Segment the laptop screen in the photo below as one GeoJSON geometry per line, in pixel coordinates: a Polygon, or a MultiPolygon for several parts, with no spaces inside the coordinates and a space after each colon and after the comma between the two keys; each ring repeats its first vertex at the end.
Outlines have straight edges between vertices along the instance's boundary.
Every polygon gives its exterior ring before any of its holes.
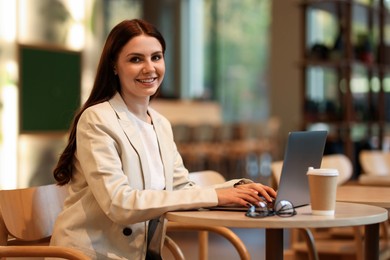
{"type": "Polygon", "coordinates": [[[281,175],[278,187],[275,205],[282,200],[288,200],[296,207],[298,207],[310,204],[310,195],[308,181],[306,174],[309,167],[320,168],[327,136],[327,131],[300,131],[298,132],[291,132],[289,133],[287,145],[285,151],[281,175]]]}

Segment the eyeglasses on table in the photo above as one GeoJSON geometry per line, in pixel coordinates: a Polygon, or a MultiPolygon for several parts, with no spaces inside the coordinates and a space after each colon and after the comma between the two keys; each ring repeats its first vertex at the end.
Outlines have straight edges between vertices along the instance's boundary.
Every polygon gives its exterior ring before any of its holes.
{"type": "Polygon", "coordinates": [[[252,205],[248,208],[248,210],[245,214],[245,216],[253,218],[263,218],[268,216],[272,216],[276,215],[280,217],[291,217],[295,215],[296,215],[296,211],[293,205],[290,201],[286,200],[281,200],[275,205],[274,209],[270,209],[265,202],[260,202],[258,206],[252,205]]]}

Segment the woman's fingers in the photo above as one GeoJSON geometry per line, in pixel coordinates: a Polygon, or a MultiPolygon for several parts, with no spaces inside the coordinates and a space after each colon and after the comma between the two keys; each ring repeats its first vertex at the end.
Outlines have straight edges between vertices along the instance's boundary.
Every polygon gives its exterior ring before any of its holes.
{"type": "Polygon", "coordinates": [[[276,199],[276,191],[272,188],[268,186],[260,184],[261,183],[247,183],[249,184],[244,184],[236,186],[237,189],[243,190],[247,190],[249,189],[253,191],[257,192],[258,195],[264,198],[269,202],[271,202],[275,197],[276,199]]]}
{"type": "Polygon", "coordinates": [[[249,183],[247,184],[243,184],[235,186],[235,188],[219,189],[217,190],[218,200],[218,205],[238,204],[240,205],[247,206],[248,203],[256,205],[260,202],[264,202],[264,200],[268,202],[272,202],[276,196],[276,191],[272,188],[268,186],[258,183],[249,183]]]}
{"type": "Polygon", "coordinates": [[[219,189],[217,190],[218,200],[218,205],[239,204],[245,206],[249,203],[254,204],[256,204],[263,200],[258,194],[258,192],[254,190],[248,189],[243,189],[230,188],[226,189],[219,189]]]}

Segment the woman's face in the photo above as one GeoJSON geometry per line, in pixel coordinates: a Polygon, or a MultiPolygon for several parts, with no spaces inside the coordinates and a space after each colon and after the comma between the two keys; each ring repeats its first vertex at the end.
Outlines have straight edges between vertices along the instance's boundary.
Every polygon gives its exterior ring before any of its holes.
{"type": "Polygon", "coordinates": [[[118,76],[120,81],[122,95],[131,98],[147,98],[156,93],[163,80],[165,72],[165,65],[162,47],[160,43],[156,38],[144,35],[140,35],[135,37],[128,41],[119,54],[114,69],[118,76]]]}

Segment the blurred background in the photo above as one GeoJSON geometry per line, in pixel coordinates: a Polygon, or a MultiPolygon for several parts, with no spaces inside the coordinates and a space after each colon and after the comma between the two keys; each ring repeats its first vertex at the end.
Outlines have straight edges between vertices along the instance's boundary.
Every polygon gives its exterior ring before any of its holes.
{"type": "Polygon", "coordinates": [[[124,19],[143,18],[155,24],[163,34],[167,42],[166,60],[167,72],[160,95],[162,105],[155,104],[168,113],[168,118],[179,117],[175,123],[185,123],[180,118],[196,118],[195,123],[218,120],[218,122],[261,121],[269,118],[268,81],[271,1],[231,1],[197,0],[187,1],[167,0],[161,1],[143,0],[26,0],[10,1],[0,0],[0,64],[1,122],[0,141],[1,188],[29,186],[52,182],[51,171],[66,140],[66,133],[74,112],[87,97],[92,86],[100,53],[106,37],[113,26],[124,19]],[[170,103],[180,101],[199,103],[199,108],[188,107],[188,111],[182,116],[169,115],[170,103]],[[213,107],[213,111],[203,108],[203,104],[213,107]]]}
{"type": "Polygon", "coordinates": [[[283,158],[284,145],[289,131],[313,129],[328,129],[329,136],[325,153],[345,153],[354,164],[354,179],[360,172],[357,156],[361,149],[388,149],[387,126],[390,110],[386,100],[390,91],[387,47],[389,43],[388,0],[314,1],[252,0],[17,0],[0,0],[0,188],[28,187],[54,182],[51,172],[66,141],[68,129],[74,113],[87,97],[92,86],[98,61],[106,36],[113,26],[124,19],[143,18],[153,23],[163,34],[167,42],[166,61],[166,74],[159,97],[150,104],[171,120],[178,147],[190,171],[212,169],[221,172],[226,178],[245,177],[265,182],[270,180],[270,163],[283,158]]]}

